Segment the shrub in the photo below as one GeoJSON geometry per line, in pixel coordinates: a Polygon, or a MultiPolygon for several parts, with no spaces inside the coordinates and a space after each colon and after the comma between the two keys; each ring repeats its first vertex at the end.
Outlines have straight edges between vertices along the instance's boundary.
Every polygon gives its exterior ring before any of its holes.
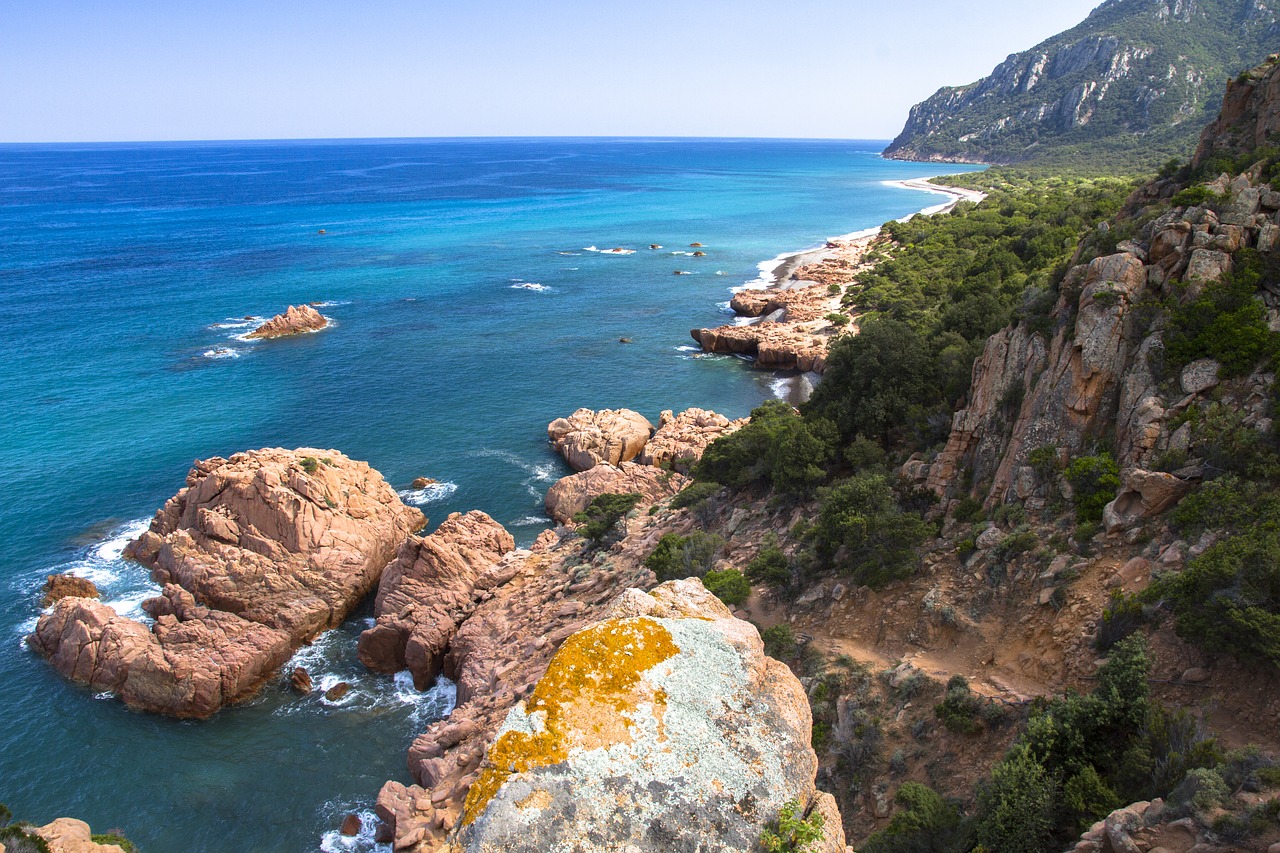
{"type": "Polygon", "coordinates": [[[1079,457],[1071,462],[1064,473],[1074,492],[1077,521],[1097,523],[1101,521],[1105,505],[1114,499],[1121,484],[1118,465],[1108,453],[1100,455],[1079,457]]]}
{"type": "Polygon", "coordinates": [[[951,516],[958,521],[968,523],[980,521],[984,518],[985,514],[982,501],[970,495],[966,495],[961,498],[951,516]]]}
{"type": "Polygon", "coordinates": [[[314,475],[317,471],[319,467],[319,460],[313,457],[303,457],[300,463],[301,466],[307,474],[314,475]]]}
{"type": "Polygon", "coordinates": [[[778,660],[788,660],[795,656],[797,646],[794,633],[789,624],[783,623],[764,629],[761,634],[766,654],[778,660]]]}
{"type": "Polygon", "coordinates": [[[750,422],[742,428],[713,442],[692,469],[695,479],[722,483],[736,489],[755,484],[771,486],[786,494],[798,494],[810,490],[825,478],[824,466],[834,457],[834,431],[829,423],[817,417],[803,418],[787,403],[774,399],[753,410],[750,422]]]}
{"type": "Polygon", "coordinates": [[[839,328],[850,324],[851,318],[847,315],[833,312],[827,314],[824,319],[829,323],[839,328]]]}
{"type": "Polygon", "coordinates": [[[1226,801],[1231,793],[1221,775],[1214,769],[1200,767],[1189,770],[1183,780],[1171,793],[1169,799],[1174,808],[1188,809],[1196,814],[1201,815],[1226,801]]]}
{"type": "Polygon", "coordinates": [[[1219,196],[1206,185],[1201,184],[1186,188],[1175,195],[1171,200],[1172,204],[1176,207],[1188,207],[1201,205],[1207,202],[1219,200],[1219,196]]]}
{"type": "Polygon", "coordinates": [[[717,535],[696,531],[687,536],[671,533],[663,535],[654,550],[645,560],[645,566],[654,572],[660,581],[674,580],[690,577],[703,577],[707,575],[719,550],[724,546],[724,540],[717,535]]]}
{"type": "Polygon", "coordinates": [[[778,547],[776,536],[763,544],[756,557],[751,560],[746,569],[746,575],[750,580],[764,583],[774,588],[781,588],[790,584],[793,577],[791,564],[784,552],[778,547]]]}
{"type": "Polygon", "coordinates": [[[982,726],[978,719],[983,703],[979,697],[973,694],[966,679],[960,675],[955,675],[949,681],[944,699],[935,706],[935,714],[950,731],[965,734],[974,734],[981,730],[982,726]]]}
{"type": "Polygon", "coordinates": [[[1260,659],[1280,666],[1280,547],[1275,526],[1261,525],[1216,544],[1191,561],[1183,572],[1161,578],[1148,593],[1154,597],[1162,597],[1174,610],[1177,633],[1211,651],[1223,651],[1238,657],[1260,659]]]}
{"type": "Polygon", "coordinates": [[[978,843],[991,853],[1014,853],[1018,851],[1039,851],[1044,849],[1054,827],[1053,817],[1057,790],[1052,777],[1026,748],[1015,747],[1005,759],[993,769],[990,780],[979,792],[976,834],[978,843]]]}
{"type": "Polygon", "coordinates": [[[710,571],[705,575],[704,582],[707,589],[727,605],[733,606],[745,602],[751,593],[751,585],[747,578],[738,570],[730,568],[720,571],[710,571]]]}
{"type": "Polygon", "coordinates": [[[770,853],[800,853],[809,849],[810,845],[822,838],[823,816],[816,812],[805,818],[797,800],[790,800],[781,809],[777,821],[764,831],[761,838],[762,848],[770,853]]]}
{"type": "Polygon", "coordinates": [[[888,478],[881,474],[862,472],[829,488],[819,490],[819,511],[815,531],[815,546],[819,559],[861,584],[878,587],[911,574],[917,564],[915,549],[934,529],[918,515],[902,511],[896,502],[888,478]]]}
{"type": "Polygon", "coordinates": [[[882,830],[872,835],[861,847],[862,853],[952,853],[969,850],[969,846],[958,810],[930,788],[922,784],[910,781],[903,783],[893,799],[900,807],[888,825],[882,830]]]}
{"type": "Polygon", "coordinates": [[[1028,464],[1042,481],[1049,482],[1058,475],[1060,469],[1059,458],[1057,448],[1051,445],[1045,445],[1036,448],[1029,453],[1027,459],[1028,464]]]}
{"type": "Polygon", "coordinates": [[[1072,822],[1077,830],[1082,832],[1095,822],[1104,817],[1122,805],[1118,796],[1101,778],[1092,765],[1086,765],[1081,771],[1073,776],[1064,784],[1062,794],[1062,805],[1068,820],[1072,822]]]}
{"type": "Polygon", "coordinates": [[[596,545],[612,532],[620,519],[633,509],[643,496],[637,493],[604,494],[597,497],[582,511],[574,515],[573,520],[580,525],[576,531],[592,543],[596,545]]]}
{"type": "Polygon", "coordinates": [[[1006,562],[1017,556],[1035,549],[1039,544],[1038,536],[1034,531],[1020,527],[993,548],[992,553],[993,559],[998,562],[1006,562]]]}
{"type": "Polygon", "coordinates": [[[1280,354],[1280,334],[1268,329],[1266,307],[1254,298],[1264,279],[1275,280],[1276,272],[1268,267],[1258,251],[1245,249],[1234,254],[1236,268],[1219,283],[1207,285],[1201,297],[1171,311],[1164,337],[1165,351],[1171,364],[1178,368],[1199,358],[1213,358],[1222,365],[1224,376],[1245,375],[1264,358],[1273,358],[1280,354]]]}
{"type": "Polygon", "coordinates": [[[25,831],[23,825],[10,825],[0,829],[0,844],[4,845],[6,853],[50,853],[51,849],[46,841],[38,835],[25,831]]]}
{"type": "Polygon", "coordinates": [[[1125,594],[1122,590],[1113,590],[1099,622],[1095,645],[1099,652],[1106,653],[1118,642],[1133,634],[1145,620],[1142,603],[1136,596],[1125,594]]]}
{"type": "Polygon", "coordinates": [[[707,481],[698,481],[685,488],[670,500],[670,508],[677,509],[695,507],[704,503],[723,487],[718,483],[707,481]]]}

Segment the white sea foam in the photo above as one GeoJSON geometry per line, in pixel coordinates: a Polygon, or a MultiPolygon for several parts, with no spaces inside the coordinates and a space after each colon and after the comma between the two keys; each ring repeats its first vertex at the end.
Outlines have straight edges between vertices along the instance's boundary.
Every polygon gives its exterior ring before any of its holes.
{"type": "Polygon", "coordinates": [[[736,313],[731,306],[731,300],[722,302],[716,304],[716,306],[722,313],[731,314],[736,314],[736,313]]]}
{"type": "Polygon", "coordinates": [[[457,484],[449,482],[430,484],[421,489],[411,489],[399,490],[398,494],[404,502],[420,506],[447,499],[457,491],[457,484]]]}
{"type": "Polygon", "coordinates": [[[218,323],[212,324],[209,328],[214,330],[241,329],[256,325],[262,322],[266,318],[254,317],[246,319],[231,319],[218,323]]]}
{"type": "Polygon", "coordinates": [[[819,374],[811,373],[779,377],[769,384],[773,395],[778,399],[797,405],[807,401],[812,394],[820,378],[819,374]]]}
{"type": "Polygon", "coordinates": [[[701,352],[702,350],[700,346],[692,345],[681,345],[674,348],[679,352],[701,352]]]}
{"type": "Polygon", "coordinates": [[[311,306],[317,308],[325,308],[349,305],[352,303],[348,300],[326,300],[312,303],[311,306]]]}
{"type": "Polygon", "coordinates": [[[220,347],[208,350],[202,352],[202,357],[210,359],[225,359],[229,358],[233,359],[241,357],[242,353],[240,350],[228,347],[220,347]]]}
{"type": "Polygon", "coordinates": [[[332,809],[334,813],[332,817],[333,822],[340,822],[347,814],[356,813],[361,819],[361,829],[357,835],[351,837],[345,836],[337,829],[326,832],[321,836],[320,847],[321,853],[391,853],[393,847],[389,844],[378,844],[375,839],[379,820],[375,813],[366,807],[350,808],[342,808],[330,803],[324,809],[326,814],[332,809]]]}
{"type": "Polygon", "coordinates": [[[635,254],[636,250],[617,247],[605,249],[601,249],[593,245],[588,247],[584,247],[583,251],[602,254],[619,255],[628,255],[635,254]]]}
{"type": "Polygon", "coordinates": [[[525,282],[510,285],[510,289],[524,290],[536,292],[551,292],[553,288],[539,283],[525,282]]]}
{"type": "Polygon", "coordinates": [[[523,517],[515,521],[511,522],[509,526],[514,527],[527,527],[547,525],[553,523],[551,519],[544,516],[531,516],[523,517]]]}
{"type": "Polygon", "coordinates": [[[732,325],[737,326],[745,326],[752,325],[758,322],[760,318],[747,316],[738,316],[732,321],[732,325]]]}

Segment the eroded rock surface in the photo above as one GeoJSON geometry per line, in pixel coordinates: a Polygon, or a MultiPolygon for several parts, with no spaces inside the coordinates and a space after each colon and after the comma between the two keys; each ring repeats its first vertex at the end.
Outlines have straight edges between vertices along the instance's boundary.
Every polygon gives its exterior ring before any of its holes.
{"type": "Polygon", "coordinates": [[[208,717],[224,704],[247,698],[304,643],[337,624],[370,592],[405,538],[426,521],[418,510],[405,506],[378,472],[333,450],[275,448],[196,461],[183,488],[156,515],[149,530],[127,547],[125,554],[150,568],[163,593],[142,605],[156,621],[152,626],[121,616],[105,604],[85,598],[64,598],[41,618],[29,642],[68,677],[97,689],[116,692],[130,707],[182,717],[208,717]]]}
{"type": "MultiPolygon", "coordinates": [[[[513,708],[488,751],[479,777],[470,789],[454,843],[465,851],[534,851],[613,848],[646,851],[755,849],[763,830],[788,800],[796,799],[807,808],[818,804],[814,778],[818,762],[810,746],[812,719],[805,691],[786,666],[766,656],[756,628],[737,619],[695,579],[666,583],[649,593],[629,589],[614,602],[604,619],[572,635],[558,651],[529,698],[513,708]]],[[[839,819],[826,824],[827,835],[810,850],[845,851],[839,819]]]]}
{"type": "Polygon", "coordinates": [[[515,548],[514,540],[503,527],[483,512],[476,511],[450,515],[431,536],[409,538],[384,573],[375,605],[376,625],[361,634],[358,653],[363,664],[378,672],[395,672],[408,667],[419,689],[424,689],[440,672],[446,648],[460,624],[472,613],[481,595],[512,578],[516,569],[500,564],[503,555],[515,548]]]}
{"type": "Polygon", "coordinates": [[[673,496],[691,482],[682,475],[654,467],[633,462],[625,462],[618,466],[603,464],[561,479],[548,490],[544,502],[548,514],[558,523],[569,523],[575,514],[585,509],[593,499],[604,494],[639,493],[644,503],[651,504],[673,496]]]}
{"type": "Polygon", "coordinates": [[[548,436],[555,448],[576,471],[584,471],[600,464],[618,465],[631,460],[640,454],[653,432],[653,426],[642,414],[626,409],[593,411],[582,407],[567,418],[559,418],[548,425],[548,436]]]}
{"type": "Polygon", "coordinates": [[[707,446],[720,437],[730,434],[748,423],[749,419],[731,420],[715,412],[696,408],[691,408],[677,415],[669,410],[661,412],[658,428],[637,459],[641,464],[669,468],[687,473],[701,457],[707,446]]]}
{"type": "Polygon", "coordinates": [[[248,338],[263,339],[277,338],[323,330],[329,325],[329,321],[314,308],[308,305],[290,305],[286,311],[271,318],[247,335],[248,338]]]}

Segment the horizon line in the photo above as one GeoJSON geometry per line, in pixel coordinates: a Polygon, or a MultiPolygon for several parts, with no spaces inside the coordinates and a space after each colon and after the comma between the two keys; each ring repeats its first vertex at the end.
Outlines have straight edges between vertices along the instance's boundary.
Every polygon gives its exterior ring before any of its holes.
{"type": "Polygon", "coordinates": [[[698,135],[687,136],[651,135],[502,135],[498,136],[475,136],[301,137],[243,137],[215,139],[166,139],[152,140],[138,139],[11,141],[0,141],[0,147],[41,146],[124,146],[273,144],[282,143],[321,143],[325,144],[360,143],[455,142],[504,141],[660,141],[803,142],[860,143],[866,144],[888,145],[892,139],[862,138],[774,136],[720,136],[698,135]]]}

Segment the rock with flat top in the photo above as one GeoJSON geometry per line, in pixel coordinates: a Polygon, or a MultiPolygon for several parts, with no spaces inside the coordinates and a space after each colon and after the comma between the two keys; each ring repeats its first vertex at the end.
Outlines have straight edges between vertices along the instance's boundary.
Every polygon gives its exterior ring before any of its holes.
{"type": "Polygon", "coordinates": [[[642,414],[626,409],[593,411],[582,407],[567,418],[559,418],[548,425],[548,436],[554,447],[575,471],[584,471],[602,463],[616,465],[633,459],[640,454],[653,432],[653,426],[642,414]]]}
{"type": "Polygon", "coordinates": [[[162,592],[142,605],[155,620],[152,626],[120,615],[103,603],[83,598],[64,598],[42,617],[28,641],[63,674],[94,689],[115,692],[129,707],[181,717],[208,717],[225,704],[250,697],[303,644],[338,624],[372,589],[405,538],[426,521],[419,511],[404,505],[378,472],[333,450],[271,448],[195,462],[184,487],[157,513],[148,530],[127,546],[124,555],[149,567],[162,592]]]}
{"type": "Polygon", "coordinates": [[[67,573],[48,575],[45,586],[45,594],[42,600],[42,605],[47,607],[65,598],[73,597],[99,599],[99,593],[92,581],[67,573]]]}
{"type": "Polygon", "coordinates": [[[658,428],[636,461],[641,464],[668,468],[687,473],[701,457],[707,446],[717,439],[736,431],[749,422],[747,418],[732,420],[715,412],[691,407],[678,415],[669,410],[661,413],[658,428]]]}
{"type": "Polygon", "coordinates": [[[286,311],[271,318],[251,332],[245,337],[257,339],[271,339],[318,331],[324,329],[329,325],[329,321],[314,308],[309,305],[290,305],[286,311]]]}

